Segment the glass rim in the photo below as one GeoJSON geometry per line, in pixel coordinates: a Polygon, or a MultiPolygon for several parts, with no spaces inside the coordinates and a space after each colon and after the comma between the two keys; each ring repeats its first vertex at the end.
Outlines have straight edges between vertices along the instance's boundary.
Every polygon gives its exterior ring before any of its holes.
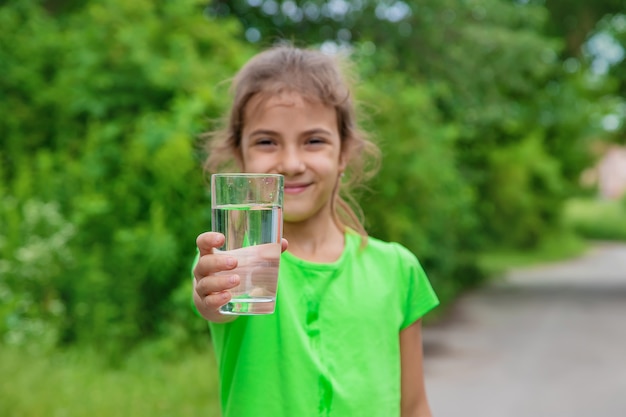
{"type": "Polygon", "coordinates": [[[210,175],[213,177],[259,177],[257,178],[265,177],[269,177],[274,178],[285,177],[281,174],[259,173],[218,173],[210,175]]]}

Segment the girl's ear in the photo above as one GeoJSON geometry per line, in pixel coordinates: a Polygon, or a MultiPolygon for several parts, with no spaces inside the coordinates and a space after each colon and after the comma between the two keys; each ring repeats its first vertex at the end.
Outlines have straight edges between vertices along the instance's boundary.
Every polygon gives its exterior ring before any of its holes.
{"type": "Polygon", "coordinates": [[[348,152],[348,150],[344,147],[341,151],[339,157],[339,164],[338,169],[339,167],[339,172],[342,173],[344,172],[348,164],[349,157],[348,152]]]}

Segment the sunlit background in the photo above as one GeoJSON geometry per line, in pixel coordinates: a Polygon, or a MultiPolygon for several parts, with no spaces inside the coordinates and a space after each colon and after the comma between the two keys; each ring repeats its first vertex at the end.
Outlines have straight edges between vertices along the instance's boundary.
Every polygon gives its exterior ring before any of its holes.
{"type": "MultiPolygon", "coordinates": [[[[536,408],[521,408],[512,390],[523,391],[541,378],[532,372],[512,386],[505,365],[498,368],[488,358],[511,355],[512,350],[460,356],[494,371],[470,378],[475,387],[509,386],[494,414],[470,408],[485,402],[465,391],[457,370],[475,371],[461,362],[445,362],[472,334],[497,339],[510,322],[489,328],[492,315],[541,324],[543,315],[523,315],[537,305],[520,302],[571,284],[552,275],[571,264],[540,269],[557,261],[585,262],[583,280],[611,276],[608,294],[625,304],[622,242],[626,240],[626,0],[536,0],[306,1],[6,0],[0,4],[0,369],[0,416],[218,415],[215,367],[207,325],[191,311],[190,272],[197,234],[210,228],[210,210],[202,164],[200,133],[214,127],[229,104],[227,79],[256,51],[285,40],[349,58],[363,125],[384,151],[383,168],[368,188],[357,192],[371,235],[404,244],[421,259],[444,305],[426,319],[426,376],[433,388],[433,407],[440,417],[457,414],[443,403],[457,401],[468,416],[516,416],[507,406],[538,416],[576,416],[560,405],[564,396],[542,397],[536,408]],[[528,292],[519,268],[531,268],[531,282],[548,282],[548,292],[537,286],[528,292]],[[477,329],[462,326],[464,317],[476,317],[477,329]],[[520,306],[520,316],[506,314],[510,305],[520,306]],[[511,291],[522,295],[507,306],[511,291]]],[[[605,317],[625,312],[607,301],[612,310],[592,316],[595,322],[563,335],[586,334],[590,328],[607,330],[593,337],[624,347],[605,317]]],[[[566,305],[573,318],[590,304],[605,305],[594,286],[581,286],[566,305]]],[[[624,369],[617,367],[607,381],[609,393],[626,391],[624,369]]],[[[598,405],[594,417],[626,416],[626,403],[604,410],[598,405]]],[[[519,354],[546,358],[541,343],[526,351],[517,344],[519,354]]],[[[520,326],[519,330],[540,339],[548,334],[520,326]]],[[[574,404],[588,400],[567,390],[574,404]]],[[[571,370],[581,364],[580,358],[566,362],[571,370]]],[[[595,355],[587,344],[579,355],[595,355]]],[[[601,378],[597,373],[571,376],[601,378]]],[[[562,380],[543,379],[558,386],[562,380]]]]}

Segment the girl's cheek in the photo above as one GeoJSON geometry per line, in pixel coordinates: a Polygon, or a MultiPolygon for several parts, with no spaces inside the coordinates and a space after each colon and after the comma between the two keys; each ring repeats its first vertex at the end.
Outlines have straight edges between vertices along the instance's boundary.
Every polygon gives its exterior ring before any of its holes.
{"type": "Polygon", "coordinates": [[[269,172],[274,164],[274,161],[266,156],[261,155],[252,153],[248,157],[244,159],[244,167],[246,171],[251,172],[269,172]]]}

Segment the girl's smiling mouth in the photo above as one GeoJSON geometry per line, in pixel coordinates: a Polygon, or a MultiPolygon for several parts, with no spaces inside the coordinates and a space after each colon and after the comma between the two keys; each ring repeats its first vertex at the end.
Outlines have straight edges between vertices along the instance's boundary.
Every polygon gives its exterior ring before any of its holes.
{"type": "Polygon", "coordinates": [[[288,183],[284,185],[284,193],[287,194],[298,194],[306,190],[311,184],[309,183],[288,183]]]}

